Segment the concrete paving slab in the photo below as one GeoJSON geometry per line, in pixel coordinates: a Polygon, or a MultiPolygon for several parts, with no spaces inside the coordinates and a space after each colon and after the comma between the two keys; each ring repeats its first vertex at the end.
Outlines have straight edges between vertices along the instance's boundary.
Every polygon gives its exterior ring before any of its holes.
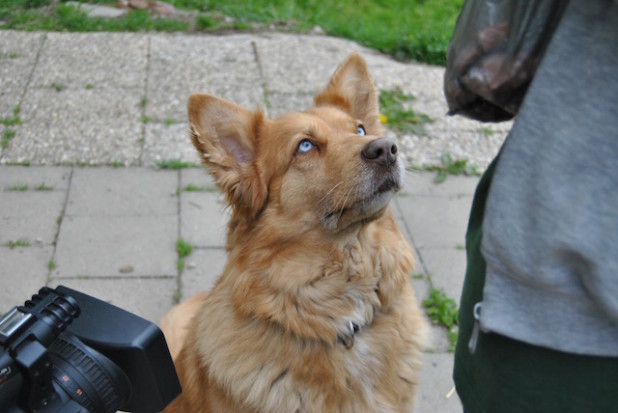
{"type": "Polygon", "coordinates": [[[23,238],[32,244],[37,243],[50,244],[54,241],[57,231],[57,220],[61,215],[65,201],[71,170],[67,168],[25,167],[0,167],[0,245],[23,238]]]}
{"type": "Polygon", "coordinates": [[[155,120],[163,121],[168,118],[185,120],[188,95],[195,93],[208,93],[233,102],[248,108],[264,107],[263,91],[258,67],[256,61],[252,44],[254,37],[247,35],[234,35],[223,38],[216,36],[193,36],[169,34],[151,34],[151,41],[148,74],[146,115],[155,120]]]}
{"type": "Polygon", "coordinates": [[[443,326],[434,324],[430,320],[426,320],[429,327],[428,346],[425,352],[439,354],[443,354],[448,353],[451,345],[448,337],[448,333],[447,329],[443,326]]]}
{"type": "MultiPolygon", "coordinates": [[[[1,86],[2,81],[0,78],[0,119],[12,119],[15,117],[14,110],[20,109],[20,103],[25,90],[24,86],[12,85],[1,86]]],[[[14,130],[19,128],[22,125],[11,125],[10,128],[14,130]]],[[[2,132],[4,131],[6,125],[1,125],[3,129],[2,132]]]]}
{"type": "Polygon", "coordinates": [[[190,168],[184,169],[180,171],[180,188],[184,188],[189,185],[193,185],[198,187],[202,187],[206,188],[210,190],[216,188],[214,181],[212,177],[208,171],[206,167],[199,167],[197,168],[190,168]]]}
{"type": "Polygon", "coordinates": [[[139,161],[142,145],[142,131],[140,101],[140,95],[125,89],[79,89],[58,91],[52,88],[38,89],[29,88],[21,106],[24,125],[12,141],[4,156],[5,162],[18,162],[29,161],[34,164],[84,164],[97,165],[118,162],[128,165],[134,165],[139,161]]]}
{"type": "Polygon", "coordinates": [[[465,275],[466,263],[466,253],[464,249],[448,248],[423,248],[421,251],[423,261],[427,270],[433,286],[439,289],[444,289],[447,296],[459,303],[465,275]]]}
{"type": "Polygon", "coordinates": [[[70,217],[176,217],[178,210],[178,199],[176,193],[178,182],[178,173],[174,171],[163,171],[140,168],[76,168],[73,173],[72,186],[66,209],[66,215],[70,217]]]}
{"type": "Polygon", "coordinates": [[[181,192],[180,199],[181,210],[180,225],[180,230],[181,238],[190,243],[191,245],[201,247],[224,247],[227,228],[227,224],[229,217],[229,209],[225,206],[223,195],[217,193],[203,192],[181,192]]]}
{"type": "Polygon", "coordinates": [[[430,99],[443,98],[443,88],[444,68],[442,67],[418,63],[408,63],[398,62],[387,56],[376,52],[372,50],[362,51],[371,76],[379,90],[399,90],[405,94],[416,97],[416,101],[424,101],[430,99]]]}
{"type": "Polygon", "coordinates": [[[10,115],[13,108],[19,104],[35,65],[35,61],[43,43],[44,33],[21,32],[8,30],[3,30],[0,39],[0,118],[10,115]]]}
{"type": "Polygon", "coordinates": [[[139,90],[142,96],[145,86],[148,46],[148,36],[142,33],[106,33],[102,32],[80,33],[61,33],[51,32],[46,34],[46,40],[31,82],[31,87],[38,88],[48,88],[54,85],[60,85],[70,90],[91,87],[95,89],[120,89],[129,88],[139,90]]]}
{"type": "Polygon", "coordinates": [[[362,50],[366,53],[370,53],[368,49],[364,49],[356,43],[343,39],[318,36],[307,36],[289,35],[278,33],[269,33],[259,37],[255,40],[266,86],[268,93],[276,92],[293,94],[298,92],[313,94],[326,86],[335,69],[345,58],[350,52],[362,50]],[[307,65],[312,67],[308,70],[307,65]]]}
{"type": "Polygon", "coordinates": [[[180,179],[181,217],[181,237],[193,245],[202,248],[224,248],[228,221],[230,212],[226,205],[224,196],[214,182],[213,178],[205,167],[182,170],[180,179]],[[187,191],[187,187],[198,188],[196,192],[187,191]]]}
{"type": "Polygon", "coordinates": [[[61,214],[66,198],[66,193],[62,191],[27,191],[23,192],[5,191],[0,193],[0,245],[21,239],[27,240],[31,244],[39,243],[48,245],[54,242],[58,228],[57,222],[61,214]]]}
{"type": "Polygon", "coordinates": [[[427,134],[422,136],[414,135],[404,135],[399,137],[400,145],[408,163],[419,166],[432,165],[442,165],[442,155],[449,154],[453,160],[466,160],[471,165],[475,165],[483,171],[498,153],[507,133],[496,132],[481,128],[471,131],[452,128],[446,130],[444,125],[430,125],[426,127],[427,134]]]}
{"type": "Polygon", "coordinates": [[[450,197],[473,196],[480,177],[474,176],[457,176],[449,175],[446,180],[441,183],[435,183],[436,172],[406,171],[403,187],[401,193],[405,196],[410,196],[414,197],[421,196],[450,197]]]}
{"type": "Polygon", "coordinates": [[[269,118],[274,119],[284,114],[295,111],[301,111],[313,107],[314,94],[306,92],[304,93],[293,93],[269,92],[267,98],[268,102],[267,115],[269,118]]]}
{"type": "Polygon", "coordinates": [[[437,197],[415,197],[410,196],[396,198],[396,204],[405,220],[415,245],[422,251],[423,248],[434,247],[456,248],[457,246],[465,244],[465,235],[472,198],[467,196],[448,199],[437,197]]]}
{"type": "Polygon", "coordinates": [[[141,162],[143,166],[156,166],[160,161],[178,160],[195,164],[200,164],[201,162],[196,149],[191,142],[189,134],[189,126],[187,122],[177,123],[169,125],[158,122],[147,123],[145,130],[145,139],[141,162]]]}
{"type": "Polygon", "coordinates": [[[173,276],[177,274],[176,263],[177,257],[175,246],[178,234],[178,216],[169,215],[156,217],[152,216],[123,216],[119,217],[101,216],[88,216],[66,217],[62,223],[55,256],[56,268],[52,273],[53,278],[122,276],[127,277],[152,276],[173,276]]]}
{"type": "Polygon", "coordinates": [[[40,167],[34,166],[30,167],[14,166],[0,166],[0,192],[5,191],[10,191],[10,188],[17,186],[26,186],[28,190],[41,191],[67,191],[72,168],[64,167],[40,167]]]}
{"type": "Polygon", "coordinates": [[[185,260],[185,267],[181,277],[181,289],[180,289],[182,301],[197,293],[204,290],[210,290],[223,271],[227,260],[227,254],[223,248],[202,248],[194,250],[185,260]]]}
{"type": "Polygon", "coordinates": [[[41,288],[46,285],[48,271],[48,264],[53,254],[53,247],[49,246],[40,247],[35,246],[11,249],[6,247],[0,247],[0,280],[2,280],[2,288],[0,288],[0,314],[4,314],[13,307],[21,305],[41,288]]]}
{"type": "Polygon", "coordinates": [[[74,289],[114,305],[148,320],[156,324],[173,305],[174,293],[176,282],[174,278],[130,278],[66,279],[51,278],[50,287],[54,288],[61,285],[74,289]]]}
{"type": "Polygon", "coordinates": [[[436,354],[424,353],[423,367],[420,379],[420,384],[415,411],[421,413],[462,413],[463,409],[456,392],[453,391],[454,385],[452,378],[453,360],[453,354],[436,354]]]}

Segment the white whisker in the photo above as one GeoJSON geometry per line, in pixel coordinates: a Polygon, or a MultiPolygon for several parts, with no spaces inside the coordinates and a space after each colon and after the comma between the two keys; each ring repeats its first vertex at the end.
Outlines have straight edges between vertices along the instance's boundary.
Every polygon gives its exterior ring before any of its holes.
{"type": "Polygon", "coordinates": [[[352,190],[351,189],[347,191],[346,190],[346,195],[338,216],[337,218],[337,222],[340,219],[345,209],[345,206],[348,200],[350,194],[352,190]]]}
{"type": "Polygon", "coordinates": [[[343,183],[343,181],[340,181],[340,182],[333,186],[318,202],[318,206],[319,205],[334,191],[337,187],[343,183]]]}

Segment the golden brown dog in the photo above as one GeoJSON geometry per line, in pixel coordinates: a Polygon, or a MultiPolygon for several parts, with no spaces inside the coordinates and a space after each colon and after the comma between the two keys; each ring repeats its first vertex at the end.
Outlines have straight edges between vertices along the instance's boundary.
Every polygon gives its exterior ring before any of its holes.
{"type": "Polygon", "coordinates": [[[227,237],[228,263],[213,289],[175,307],[162,322],[184,391],[165,412],[355,413],[411,412],[416,390],[425,325],[409,281],[414,255],[389,211],[389,201],[402,185],[403,169],[395,141],[382,137],[376,88],[370,78],[363,57],[354,53],[337,69],[327,87],[315,97],[315,108],[268,120],[261,111],[251,112],[229,102],[207,95],[191,95],[188,106],[192,141],[232,208],[227,237]]]}

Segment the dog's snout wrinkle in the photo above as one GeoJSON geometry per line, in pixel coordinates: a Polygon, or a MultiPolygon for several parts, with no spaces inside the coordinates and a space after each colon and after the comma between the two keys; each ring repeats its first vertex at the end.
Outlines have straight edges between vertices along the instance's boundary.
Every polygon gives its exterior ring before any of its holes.
{"type": "Polygon", "coordinates": [[[398,149],[396,143],[388,138],[381,138],[372,141],[365,146],[361,153],[362,158],[367,162],[376,163],[382,166],[391,166],[395,164],[397,160],[398,149]]]}

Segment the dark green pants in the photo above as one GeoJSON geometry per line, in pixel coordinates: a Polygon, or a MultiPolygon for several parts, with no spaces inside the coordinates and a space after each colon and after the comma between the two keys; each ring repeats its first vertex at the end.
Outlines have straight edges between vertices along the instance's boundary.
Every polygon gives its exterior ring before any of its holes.
{"type": "Polygon", "coordinates": [[[474,321],[473,316],[473,305],[481,300],[485,278],[486,265],[480,250],[482,235],[482,224],[487,196],[498,157],[483,176],[477,188],[472,207],[466,239],[467,259],[467,270],[461,299],[459,316],[460,330],[455,356],[454,380],[466,413],[482,412],[495,413],[522,412],[593,413],[618,412],[618,358],[580,356],[529,345],[494,333],[480,334],[475,354],[469,354],[468,345],[474,321]]]}

